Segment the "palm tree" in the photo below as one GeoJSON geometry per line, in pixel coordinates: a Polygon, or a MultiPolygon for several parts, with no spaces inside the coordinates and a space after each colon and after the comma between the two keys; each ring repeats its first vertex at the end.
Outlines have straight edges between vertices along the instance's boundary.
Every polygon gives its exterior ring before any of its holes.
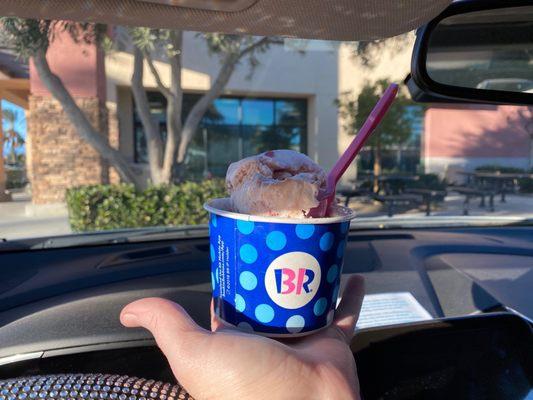
{"type": "Polygon", "coordinates": [[[24,146],[25,142],[24,138],[21,133],[17,129],[17,125],[21,118],[21,112],[11,109],[3,109],[2,112],[2,123],[8,125],[4,129],[4,139],[3,148],[8,147],[10,148],[9,155],[7,161],[12,164],[17,164],[17,155],[16,150],[24,146]]]}

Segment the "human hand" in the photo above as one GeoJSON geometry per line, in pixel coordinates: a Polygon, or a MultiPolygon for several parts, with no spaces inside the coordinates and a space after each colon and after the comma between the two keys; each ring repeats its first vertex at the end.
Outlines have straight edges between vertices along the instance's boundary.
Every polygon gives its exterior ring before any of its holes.
{"type": "Polygon", "coordinates": [[[127,327],[144,327],[152,333],[159,347],[165,355],[178,382],[197,400],[218,399],[268,400],[285,399],[359,399],[359,386],[354,358],[349,347],[364,295],[364,282],[361,276],[353,276],[347,283],[333,323],[325,330],[308,336],[280,341],[248,333],[223,325],[215,314],[211,303],[211,332],[198,326],[181,306],[170,301],[158,298],[146,298],[131,303],[122,310],[120,317],[121,323],[127,327]]]}

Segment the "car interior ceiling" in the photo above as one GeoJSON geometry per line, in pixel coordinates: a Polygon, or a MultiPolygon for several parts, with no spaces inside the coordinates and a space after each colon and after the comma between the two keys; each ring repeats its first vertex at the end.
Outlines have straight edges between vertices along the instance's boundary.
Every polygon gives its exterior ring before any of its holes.
{"type": "MultiPolygon", "coordinates": [[[[422,399],[426,398],[519,399],[530,398],[533,376],[532,316],[533,312],[533,226],[440,227],[383,229],[379,227],[358,229],[355,223],[349,233],[343,270],[343,283],[350,274],[364,275],[367,294],[410,292],[431,318],[423,321],[357,330],[351,346],[356,360],[364,399],[422,399]]],[[[163,297],[181,304],[200,325],[209,328],[211,291],[208,237],[201,231],[197,236],[170,239],[154,237],[148,241],[137,240],[109,243],[96,239],[96,243],[53,248],[36,245],[34,249],[14,244],[0,255],[0,380],[27,383],[23,378],[34,375],[75,374],[76,379],[90,379],[100,373],[109,380],[125,375],[175,384],[175,379],[163,355],[148,332],[142,329],[124,329],[118,319],[119,312],[128,302],[145,297],[163,297]]],[[[0,6],[0,14],[39,18],[64,18],[130,25],[176,26],[199,31],[246,32],[259,35],[280,35],[333,40],[373,39],[391,36],[414,29],[428,22],[449,5],[449,0],[393,2],[381,0],[340,1],[296,0],[257,0],[243,10],[229,12],[184,8],[134,0],[4,0],[0,6]],[[381,12],[392,7],[395,11],[381,12]]],[[[0,399],[11,399],[6,391],[0,399]]]]}
{"type": "Polygon", "coordinates": [[[179,28],[187,30],[271,36],[275,35],[313,39],[342,40],[373,40],[385,37],[389,37],[412,30],[427,22],[450,4],[451,0],[437,0],[430,2],[419,0],[404,1],[395,5],[393,12],[385,12],[391,5],[389,1],[361,0],[355,2],[348,0],[340,0],[333,3],[316,0],[296,0],[289,2],[281,0],[258,0],[248,7],[240,11],[224,12],[173,6],[164,3],[132,0],[97,0],[93,1],[79,0],[62,2],[55,0],[7,0],[2,3],[3,15],[14,15],[25,18],[66,19],[77,21],[96,21],[109,24],[132,26],[150,26],[156,28],[179,28]]]}

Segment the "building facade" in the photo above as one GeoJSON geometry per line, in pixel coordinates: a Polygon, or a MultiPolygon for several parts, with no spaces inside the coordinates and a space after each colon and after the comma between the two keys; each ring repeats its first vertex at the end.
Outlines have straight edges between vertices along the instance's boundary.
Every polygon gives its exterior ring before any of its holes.
{"type": "Polygon", "coordinates": [[[425,170],[430,173],[439,173],[450,181],[462,182],[462,177],[456,172],[465,171],[471,171],[482,166],[503,166],[531,170],[533,157],[533,108],[527,107],[480,105],[448,105],[438,106],[434,105],[426,111],[424,133],[422,143],[422,154],[425,170]]]}
{"type": "MultiPolygon", "coordinates": [[[[250,78],[249,64],[243,62],[238,66],[220,98],[215,101],[211,112],[206,114],[190,147],[187,162],[189,176],[196,179],[209,175],[223,176],[229,162],[269,149],[283,147],[302,151],[328,170],[354,137],[343,129],[335,101],[342,93],[351,92],[356,96],[364,85],[383,79],[400,82],[408,75],[413,37],[401,42],[393,41],[369,55],[374,61],[371,66],[365,65],[353,54],[353,44],[312,41],[305,44],[305,53],[301,52],[301,42],[288,40],[258,56],[259,64],[250,78]]],[[[524,166],[531,160],[530,138],[523,127],[513,116],[528,111],[524,108],[433,106],[426,110],[424,119],[419,122],[409,146],[388,149],[392,160],[408,153],[411,161],[404,163],[411,172],[426,170],[443,175],[454,168],[471,168],[488,162],[524,166]]],[[[144,137],[131,92],[133,57],[126,42],[107,54],[93,46],[76,44],[69,37],[61,37],[51,45],[48,55],[51,68],[60,78],[98,131],[136,167],[148,177],[144,137]]],[[[118,182],[118,176],[89,145],[80,138],[59,104],[44,87],[34,68],[30,64],[30,78],[28,170],[33,192],[33,202],[37,204],[63,202],[66,188],[79,185],[118,182]]],[[[202,93],[209,89],[217,75],[220,65],[217,57],[211,56],[203,40],[196,33],[188,32],[184,34],[182,84],[184,92],[184,114],[202,93]]],[[[143,86],[147,87],[153,119],[158,121],[163,135],[165,124],[165,99],[158,91],[153,77],[145,65],[143,86]]],[[[165,61],[155,61],[156,66],[164,83],[168,83],[170,71],[165,61]]],[[[344,184],[348,185],[356,176],[356,169],[353,165],[345,176],[344,184]]]]}
{"type": "MultiPolygon", "coordinates": [[[[237,67],[222,96],[213,103],[218,119],[204,118],[190,149],[188,161],[190,176],[197,178],[207,175],[223,175],[230,162],[270,148],[287,147],[304,152],[326,168],[330,168],[353,137],[342,129],[334,101],[342,92],[359,90],[365,83],[382,78],[402,80],[408,72],[409,53],[386,49],[387,55],[379,60],[369,75],[353,56],[351,44],[323,42],[310,42],[302,55],[301,43],[288,41],[283,45],[272,46],[269,51],[259,56],[260,63],[251,77],[248,65],[244,62],[237,67]]],[[[65,35],[53,42],[47,56],[52,70],[58,75],[95,127],[139,169],[148,177],[144,139],[130,88],[133,68],[133,57],[127,43],[121,46],[124,50],[105,54],[94,46],[78,44],[65,35]]],[[[31,145],[27,150],[30,162],[28,167],[33,193],[33,202],[38,204],[64,201],[65,188],[87,184],[116,182],[117,176],[93,149],[80,139],[58,102],[46,90],[34,67],[30,65],[30,87],[29,134],[31,145]]],[[[210,87],[220,68],[218,57],[211,57],[205,44],[194,32],[184,34],[182,82],[185,108],[210,87]]],[[[144,85],[148,90],[153,115],[164,129],[164,98],[159,94],[153,77],[145,66],[144,85]]],[[[170,70],[166,62],[155,62],[164,83],[168,82],[170,70]]],[[[346,176],[356,177],[354,167],[346,176]]]]}

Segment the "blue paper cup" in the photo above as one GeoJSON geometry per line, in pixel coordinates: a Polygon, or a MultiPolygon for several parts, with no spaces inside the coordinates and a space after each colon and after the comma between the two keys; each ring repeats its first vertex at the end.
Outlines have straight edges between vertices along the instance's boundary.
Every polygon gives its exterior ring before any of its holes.
{"type": "Polygon", "coordinates": [[[333,319],[339,290],[346,240],[350,222],[356,215],[351,209],[341,207],[337,217],[306,219],[289,219],[273,217],[263,217],[230,212],[230,199],[214,199],[203,206],[209,213],[211,272],[215,310],[222,321],[239,329],[272,337],[303,336],[329,326],[333,319]]]}

